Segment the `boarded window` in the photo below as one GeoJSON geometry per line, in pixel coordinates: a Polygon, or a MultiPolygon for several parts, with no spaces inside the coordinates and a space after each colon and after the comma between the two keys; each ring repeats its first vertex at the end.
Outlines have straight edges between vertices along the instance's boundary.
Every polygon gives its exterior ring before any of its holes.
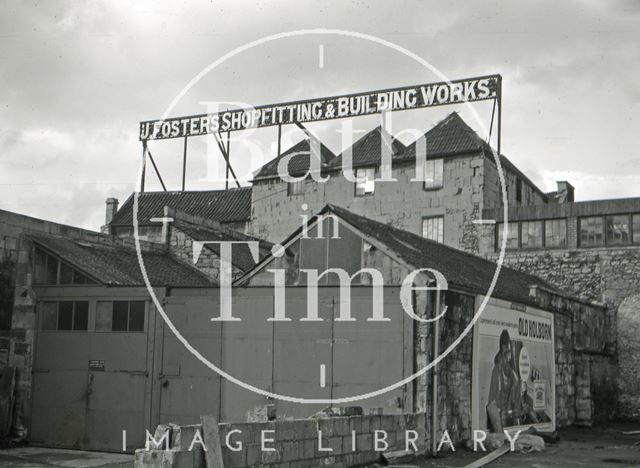
{"type": "Polygon", "coordinates": [[[41,304],[41,329],[47,331],[52,331],[57,330],[57,326],[58,302],[46,302],[41,304]]]}
{"type": "MultiPolygon", "coordinates": [[[[517,249],[519,246],[519,226],[517,222],[508,222],[508,230],[506,246],[507,249],[517,249]]],[[[496,223],[497,235],[497,239],[496,250],[500,250],[502,246],[504,223],[496,223]]]]}
{"type": "Polygon", "coordinates": [[[606,216],[606,240],[607,244],[626,244],[630,242],[631,236],[629,222],[630,220],[628,215],[618,215],[614,216],[606,216]]]}
{"type": "Polygon", "coordinates": [[[357,169],[355,175],[358,180],[355,184],[355,196],[364,196],[369,194],[373,194],[375,189],[375,184],[374,180],[375,176],[375,168],[366,168],[362,169],[357,169]]]}
{"type": "Polygon", "coordinates": [[[442,243],[443,243],[444,220],[444,216],[439,216],[435,217],[431,217],[423,218],[422,227],[422,233],[423,237],[442,243]]]}
{"type": "Polygon", "coordinates": [[[443,173],[443,159],[435,159],[433,160],[426,160],[425,165],[424,189],[428,190],[442,188],[444,180],[443,173]]]}
{"type": "Polygon", "coordinates": [[[604,245],[605,240],[604,231],[604,221],[603,217],[585,217],[579,219],[580,246],[586,247],[604,245]]]}
{"type": "Polygon", "coordinates": [[[543,245],[543,225],[542,221],[525,221],[521,223],[521,246],[524,248],[541,248],[543,245]]]}
{"type": "Polygon", "coordinates": [[[96,313],[95,330],[100,332],[104,332],[111,331],[112,327],[112,313],[113,305],[111,301],[98,301],[96,307],[96,313]]]}
{"type": "Polygon", "coordinates": [[[566,219],[553,219],[545,221],[545,246],[549,248],[558,247],[565,248],[567,245],[567,224],[566,219]]]}

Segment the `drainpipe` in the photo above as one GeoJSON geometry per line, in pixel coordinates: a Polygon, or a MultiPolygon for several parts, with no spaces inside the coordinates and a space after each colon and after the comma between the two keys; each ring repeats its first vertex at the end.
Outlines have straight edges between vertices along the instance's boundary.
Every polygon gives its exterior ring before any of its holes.
{"type": "MultiPolygon", "coordinates": [[[[437,445],[438,413],[437,409],[438,405],[438,376],[436,366],[432,367],[432,455],[437,457],[437,445]]],[[[439,350],[439,320],[435,320],[433,329],[434,333],[433,344],[433,360],[437,357],[439,350]]],[[[436,295],[435,307],[434,312],[434,317],[439,315],[441,308],[441,294],[438,288],[436,295]]]]}

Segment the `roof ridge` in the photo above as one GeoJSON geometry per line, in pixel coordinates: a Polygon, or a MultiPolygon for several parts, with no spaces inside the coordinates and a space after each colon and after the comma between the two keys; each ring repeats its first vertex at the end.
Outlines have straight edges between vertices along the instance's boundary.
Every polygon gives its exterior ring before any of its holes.
{"type": "MultiPolygon", "coordinates": [[[[377,224],[396,233],[407,235],[411,238],[422,243],[433,245],[455,253],[461,255],[481,261],[497,268],[498,264],[481,256],[470,253],[424,237],[409,231],[398,228],[389,224],[385,224],[375,220],[359,215],[347,209],[334,204],[328,204],[318,213],[320,214],[326,209],[333,210],[335,214],[340,215],[339,211],[343,211],[354,217],[363,219],[371,223],[377,224]]],[[[518,274],[533,278],[545,284],[553,290],[559,289],[547,281],[534,275],[501,264],[501,269],[517,273],[518,274]]]]}

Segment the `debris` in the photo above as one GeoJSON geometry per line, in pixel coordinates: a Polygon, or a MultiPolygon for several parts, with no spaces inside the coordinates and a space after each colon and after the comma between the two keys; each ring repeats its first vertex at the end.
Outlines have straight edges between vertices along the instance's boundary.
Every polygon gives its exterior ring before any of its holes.
{"type": "Polygon", "coordinates": [[[524,453],[528,453],[540,451],[544,450],[545,444],[544,440],[540,436],[529,434],[524,433],[520,434],[514,443],[514,450],[516,450],[524,453]]]}
{"type": "Polygon", "coordinates": [[[620,434],[625,435],[640,435],[640,430],[635,430],[631,431],[619,431],[620,434]]]}
{"type": "Polygon", "coordinates": [[[387,462],[388,464],[392,464],[396,462],[400,462],[405,461],[412,458],[416,455],[414,451],[410,450],[397,450],[395,451],[390,451],[382,453],[381,457],[383,461],[387,462]]]}
{"type": "Polygon", "coordinates": [[[499,448],[477,460],[463,467],[464,468],[479,468],[484,466],[492,462],[506,453],[510,450],[510,445],[504,445],[499,448]]]}
{"type": "Polygon", "coordinates": [[[218,423],[217,419],[214,416],[204,415],[201,418],[203,438],[207,451],[205,452],[206,468],[224,468],[224,464],[222,454],[222,450],[220,442],[218,423]]]}

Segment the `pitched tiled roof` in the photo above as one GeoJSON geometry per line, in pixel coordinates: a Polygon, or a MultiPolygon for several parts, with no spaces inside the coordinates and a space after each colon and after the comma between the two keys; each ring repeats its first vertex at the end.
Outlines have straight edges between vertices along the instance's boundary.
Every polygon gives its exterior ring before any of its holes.
{"type": "MultiPolygon", "coordinates": [[[[292,176],[301,176],[309,170],[310,166],[310,159],[311,155],[310,151],[309,138],[300,141],[281,154],[279,158],[273,159],[259,169],[254,178],[255,180],[277,178],[278,176],[278,164],[281,159],[287,156],[292,155],[288,162],[288,174],[292,176]]],[[[336,157],[323,143],[320,147],[321,167],[326,167],[329,162],[336,157]]]]}
{"type": "MultiPolygon", "coordinates": [[[[382,127],[378,126],[363,136],[351,146],[352,158],[352,167],[361,167],[366,166],[379,165],[381,161],[381,145],[390,143],[392,150],[392,157],[395,157],[404,152],[406,148],[404,144],[398,140],[394,139],[387,134],[388,140],[383,139],[382,127]]],[[[342,165],[343,156],[346,150],[329,164],[333,168],[340,169],[342,165]]]]}
{"type": "MultiPolygon", "coordinates": [[[[63,260],[102,284],[116,286],[144,286],[144,283],[136,251],[107,241],[103,242],[94,242],[37,234],[29,234],[32,240],[63,260]]],[[[149,281],[152,286],[195,287],[215,285],[205,275],[193,267],[180,261],[165,252],[143,252],[142,256],[149,281]]]]}
{"type": "MultiPolygon", "coordinates": [[[[143,225],[152,224],[149,219],[163,216],[165,205],[195,216],[218,221],[222,223],[249,221],[251,213],[251,187],[241,187],[225,190],[197,191],[145,192],[139,193],[138,202],[138,224],[143,225]]],[[[132,226],[133,222],[134,195],[132,194],[125,202],[115,215],[110,224],[114,226],[132,226]]]]}
{"type": "MultiPolygon", "coordinates": [[[[267,241],[255,238],[225,227],[215,228],[208,226],[198,225],[177,219],[171,226],[183,232],[191,238],[197,241],[255,241],[259,242],[259,261],[270,253],[273,244],[267,241]]],[[[247,271],[253,268],[256,263],[247,244],[237,244],[232,247],[232,263],[238,268],[243,271],[247,271]]],[[[216,253],[219,257],[219,245],[215,244],[205,244],[204,248],[216,253]]]]}
{"type": "MultiPolygon", "coordinates": [[[[456,111],[448,115],[448,116],[426,132],[427,156],[442,156],[467,153],[478,151],[489,146],[465,122],[456,111]]],[[[401,159],[410,159],[415,160],[416,142],[409,144],[401,159]]]]}
{"type": "MultiPolygon", "coordinates": [[[[480,294],[486,294],[492,281],[497,265],[488,260],[422,237],[416,234],[393,227],[355,214],[343,208],[333,205],[327,205],[323,211],[330,211],[366,235],[372,237],[388,247],[410,265],[416,268],[432,268],[442,273],[447,280],[448,284],[480,294]]],[[[538,277],[503,266],[500,271],[492,296],[511,301],[535,305],[528,293],[533,284],[557,292],[557,288],[538,277]]]]}
{"type": "MultiPolygon", "coordinates": [[[[427,158],[437,156],[448,156],[478,152],[482,151],[490,160],[494,161],[493,151],[489,144],[480,138],[477,134],[460,116],[457,112],[453,112],[437,124],[426,133],[427,158]]],[[[504,155],[500,155],[501,164],[526,182],[538,192],[545,199],[547,195],[542,191],[504,155]]],[[[416,141],[405,148],[407,149],[395,160],[400,161],[415,161],[416,141]]]]}

